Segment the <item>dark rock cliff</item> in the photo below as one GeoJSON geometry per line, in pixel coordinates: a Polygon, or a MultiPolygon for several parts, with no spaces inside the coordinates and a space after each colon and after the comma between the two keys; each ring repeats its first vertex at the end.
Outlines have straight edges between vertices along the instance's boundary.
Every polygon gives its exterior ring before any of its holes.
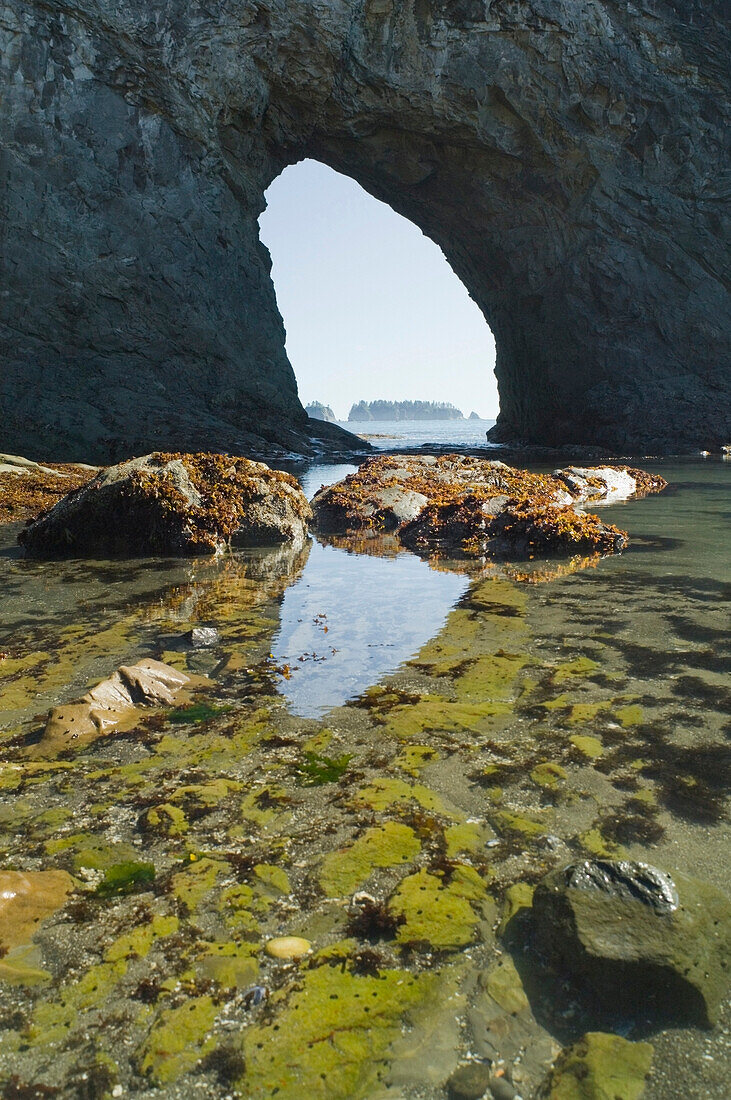
{"type": "Polygon", "coordinates": [[[188,0],[0,0],[0,392],[2,449],[67,459],[105,460],[152,448],[244,449],[258,438],[301,447],[311,427],[299,402],[257,220],[267,186],[288,163],[312,156],[353,177],[435,239],[483,311],[497,339],[501,411],[494,437],[543,443],[588,442],[629,449],[680,449],[729,441],[728,274],[721,193],[724,117],[728,117],[728,33],[722,0],[532,0],[212,0],[204,5],[188,0]]]}

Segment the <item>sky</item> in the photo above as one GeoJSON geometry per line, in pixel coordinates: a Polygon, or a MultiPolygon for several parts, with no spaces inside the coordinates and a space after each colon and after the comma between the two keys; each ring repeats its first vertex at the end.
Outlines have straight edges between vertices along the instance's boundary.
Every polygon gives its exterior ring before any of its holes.
{"type": "Polygon", "coordinates": [[[304,405],[316,399],[332,407],[338,419],[346,419],[352,403],[374,399],[450,401],[468,415],[473,409],[488,420],[497,417],[498,401],[494,373],[494,340],[485,320],[437,246],[414,225],[365,192],[358,183],[317,162],[308,160],[286,168],[266,193],[268,208],[260,218],[261,238],[272,254],[274,286],[287,334],[287,348],[304,405]]]}

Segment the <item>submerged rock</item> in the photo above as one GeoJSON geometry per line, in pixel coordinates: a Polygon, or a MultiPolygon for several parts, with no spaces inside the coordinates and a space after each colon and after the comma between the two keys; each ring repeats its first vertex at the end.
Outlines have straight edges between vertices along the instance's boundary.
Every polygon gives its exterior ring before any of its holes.
{"type": "Polygon", "coordinates": [[[30,555],[41,557],[101,557],[115,555],[184,555],[217,551],[227,545],[268,545],[305,540],[311,510],[298,482],[288,474],[244,458],[215,454],[181,454],[156,452],[103,470],[88,484],[69,494],[19,535],[19,541],[30,555]]]}
{"type": "Polygon", "coordinates": [[[25,872],[4,869],[0,874],[0,982],[33,984],[51,977],[41,966],[40,950],[33,944],[33,938],[41,923],[61,907],[74,889],[74,880],[67,872],[60,870],[25,872]]]}
{"type": "Polygon", "coordinates": [[[210,683],[203,678],[186,674],[154,659],[144,659],[131,666],[122,666],[109,678],[101,682],[84,695],[81,700],[53,708],[49,715],[39,749],[44,756],[71,748],[78,748],[97,740],[116,728],[137,721],[136,708],[140,706],[168,706],[173,704],[183,688],[193,689],[210,683]]]}
{"type": "Polygon", "coordinates": [[[674,876],[643,863],[626,861],[588,860],[552,873],[537,886],[532,904],[535,944],[564,972],[587,983],[607,1010],[649,1013],[661,1019],[678,1019],[706,1026],[715,1022],[718,1006],[728,987],[728,961],[731,944],[731,904],[723,893],[704,882],[679,874],[674,876]]]}
{"type": "Polygon", "coordinates": [[[617,1035],[595,1032],[588,1033],[575,1043],[562,1051],[538,1093],[537,1100],[639,1100],[643,1093],[647,1076],[652,1065],[653,1049],[650,1044],[631,1042],[617,1035]]]}
{"type": "Polygon", "coordinates": [[[458,455],[382,456],[367,460],[358,471],[335,485],[321,489],[312,502],[316,526],[321,532],[340,534],[350,531],[394,531],[403,544],[413,549],[498,555],[547,553],[559,551],[619,551],[627,544],[627,534],[576,508],[584,501],[609,501],[639,492],[658,491],[666,485],[663,479],[624,467],[573,469],[544,476],[509,467],[501,462],[458,455]]]}

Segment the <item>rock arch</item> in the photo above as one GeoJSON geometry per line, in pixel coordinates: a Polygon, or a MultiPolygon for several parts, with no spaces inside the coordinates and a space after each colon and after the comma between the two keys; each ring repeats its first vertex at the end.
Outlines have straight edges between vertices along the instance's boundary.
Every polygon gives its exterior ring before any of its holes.
{"type": "Polygon", "coordinates": [[[728,115],[727,38],[720,0],[649,0],[636,6],[613,0],[214,0],[202,7],[190,0],[60,0],[53,7],[30,0],[5,6],[0,28],[3,104],[0,122],[2,234],[0,332],[3,449],[72,458],[111,458],[153,446],[243,449],[262,437],[296,447],[306,432],[257,222],[266,188],[284,166],[308,155],[352,176],[435,239],[483,311],[497,339],[501,413],[495,437],[545,443],[596,443],[628,449],[680,449],[729,441],[727,258],[719,197],[724,114],[728,115]]]}

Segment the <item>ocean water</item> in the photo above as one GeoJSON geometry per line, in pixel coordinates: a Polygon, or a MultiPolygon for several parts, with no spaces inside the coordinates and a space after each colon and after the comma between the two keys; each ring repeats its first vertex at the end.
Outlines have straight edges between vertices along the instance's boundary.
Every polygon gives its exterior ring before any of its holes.
{"type": "Polygon", "coordinates": [[[496,445],[486,443],[486,432],[495,424],[495,420],[464,420],[387,422],[383,421],[356,422],[352,421],[341,422],[341,427],[368,440],[376,450],[388,450],[394,448],[422,446],[430,443],[470,447],[485,445],[491,447],[496,445]]]}
{"type": "MultiPolygon", "coordinates": [[[[416,557],[388,540],[313,539],[301,549],[238,552],[212,559],[42,562],[22,559],[11,527],[0,527],[0,869],[68,871],[75,879],[73,899],[47,920],[32,946],[13,948],[0,962],[0,1079],[60,1090],[63,1097],[106,1095],[116,1080],[140,1097],[351,1097],[444,1100],[446,1078],[466,1058],[489,1059],[524,1098],[532,1097],[560,1048],[588,1031],[609,1031],[651,1043],[655,1050],[645,1100],[724,1100],[730,1094],[728,1006],[714,1029],[605,1012],[549,980],[527,945],[507,946],[494,932],[509,887],[528,888],[550,870],[587,856],[633,857],[728,889],[729,670],[731,461],[665,458],[645,464],[670,482],[665,493],[602,508],[602,516],[629,531],[631,543],[622,555],[556,560],[534,570],[519,562],[464,570],[463,563],[416,557]],[[40,736],[48,707],[72,700],[118,666],[152,655],[212,680],[198,709],[144,713],[136,727],[60,757],[47,756],[40,736]],[[406,922],[369,930],[348,924],[349,897],[363,889],[406,922]],[[100,875],[136,861],[153,866],[155,879],[105,897],[93,893],[100,875]],[[281,935],[304,936],[314,951],[301,964],[268,957],[262,945],[281,935]],[[195,624],[216,625],[221,638],[211,649],[191,650],[184,635],[195,624]]],[[[317,465],[301,474],[308,495],[354,468],[317,465]]]]}

